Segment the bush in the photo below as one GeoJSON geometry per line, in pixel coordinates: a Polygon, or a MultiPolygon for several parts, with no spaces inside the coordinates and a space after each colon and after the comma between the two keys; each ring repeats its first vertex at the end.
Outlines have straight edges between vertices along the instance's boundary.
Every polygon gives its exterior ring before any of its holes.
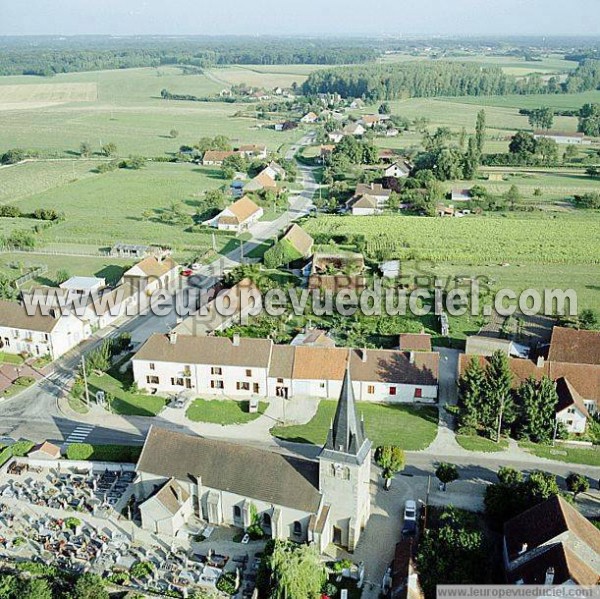
{"type": "Polygon", "coordinates": [[[2,205],[4,206],[0,206],[0,217],[9,217],[16,218],[22,216],[22,211],[16,206],[6,205],[2,205]]]}
{"type": "Polygon", "coordinates": [[[68,446],[66,455],[67,459],[72,460],[89,460],[94,452],[94,448],[91,444],[83,443],[73,443],[68,446]]]}
{"type": "Polygon", "coordinates": [[[18,457],[23,457],[27,455],[31,450],[34,446],[34,443],[28,440],[22,440],[17,442],[10,447],[13,456],[18,457]]]}
{"type": "Polygon", "coordinates": [[[138,579],[146,577],[152,574],[154,567],[151,562],[143,561],[139,561],[132,566],[130,572],[132,577],[138,579]]]}
{"type": "Polygon", "coordinates": [[[237,589],[236,582],[236,578],[235,574],[231,572],[227,572],[222,575],[219,579],[217,583],[216,588],[220,591],[231,595],[235,593],[237,589]]]}

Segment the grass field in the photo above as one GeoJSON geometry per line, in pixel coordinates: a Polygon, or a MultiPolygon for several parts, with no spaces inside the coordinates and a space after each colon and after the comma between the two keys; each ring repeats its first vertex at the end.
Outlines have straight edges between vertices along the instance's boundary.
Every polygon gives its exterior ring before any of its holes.
{"type": "Polygon", "coordinates": [[[54,83],[34,84],[20,84],[4,85],[0,86],[0,106],[12,104],[49,103],[90,102],[97,100],[97,85],[93,82],[88,83],[66,83],[58,84],[54,83]]]}
{"type": "Polygon", "coordinates": [[[182,202],[191,216],[195,210],[195,203],[202,195],[205,190],[220,187],[223,183],[218,170],[200,167],[191,164],[149,163],[141,170],[119,170],[54,187],[45,192],[34,194],[15,203],[25,212],[41,207],[52,207],[66,214],[66,219],[43,232],[40,237],[41,242],[82,243],[98,246],[109,245],[116,241],[135,243],[156,243],[180,247],[195,248],[202,252],[210,246],[210,235],[206,233],[186,233],[182,228],[162,223],[159,210],[166,208],[173,202],[182,202]],[[144,219],[141,214],[148,210],[154,213],[149,219],[144,219]]]}
{"type": "Polygon", "coordinates": [[[456,440],[461,447],[469,451],[473,451],[491,453],[501,452],[507,449],[508,443],[505,439],[501,439],[500,443],[497,443],[488,439],[479,436],[465,435],[457,435],[456,440]]]}
{"type": "Polygon", "coordinates": [[[263,87],[268,90],[275,87],[291,87],[294,82],[300,86],[312,71],[327,67],[320,65],[237,65],[223,68],[215,68],[208,71],[209,78],[222,83],[227,86],[243,84],[263,87]]]}
{"type": "MultiPolygon", "coordinates": [[[[419,407],[395,405],[389,405],[359,402],[356,409],[364,416],[366,433],[375,446],[382,445],[396,445],[406,450],[420,450],[426,448],[433,440],[437,433],[438,411],[433,407],[419,407]]],[[[270,430],[275,437],[290,441],[322,445],[325,441],[327,433],[334,416],[337,402],[332,400],[321,400],[317,412],[311,421],[303,425],[279,426],[270,430]]]]}
{"type": "Polygon", "coordinates": [[[110,403],[112,412],[117,414],[147,416],[155,416],[162,410],[165,405],[166,401],[164,397],[133,392],[126,390],[124,382],[106,373],[101,375],[89,374],[88,379],[91,397],[95,397],[96,391],[102,390],[111,395],[112,399],[110,403]]]}
{"type": "Polygon", "coordinates": [[[560,444],[555,447],[547,445],[541,445],[528,442],[520,442],[519,446],[538,457],[584,465],[600,466],[600,447],[596,446],[589,448],[570,447],[560,444]]]}
{"type": "Polygon", "coordinates": [[[193,401],[186,412],[186,417],[193,422],[202,422],[219,424],[223,426],[229,425],[242,424],[253,421],[264,413],[268,406],[266,402],[259,402],[258,413],[249,413],[249,401],[223,400],[207,400],[199,398],[193,401]]]}
{"type": "Polygon", "coordinates": [[[48,266],[48,271],[38,278],[33,280],[32,284],[47,284],[52,285],[56,284],[56,275],[59,270],[66,269],[71,276],[97,276],[101,278],[105,278],[108,284],[115,284],[120,278],[125,269],[133,264],[131,260],[118,259],[110,257],[78,256],[67,255],[69,256],[47,254],[31,252],[23,252],[19,253],[0,253],[0,272],[11,279],[15,279],[33,268],[44,265],[48,266]]]}
{"type": "MultiPolygon", "coordinates": [[[[252,105],[215,102],[211,103],[161,100],[160,93],[163,88],[175,93],[203,96],[217,94],[225,85],[202,74],[184,74],[181,69],[173,67],[154,68],[61,74],[54,77],[48,86],[56,86],[56,92],[68,85],[97,85],[97,98],[92,101],[72,101],[66,104],[37,106],[10,104],[11,110],[0,111],[0,126],[3,148],[20,147],[66,156],[78,151],[81,141],[88,141],[97,152],[102,143],[113,142],[117,145],[119,155],[139,154],[155,156],[176,152],[180,145],[196,143],[202,136],[227,135],[236,143],[265,143],[274,152],[281,144],[295,141],[298,132],[277,132],[262,127],[263,122],[253,117],[233,117],[239,111],[252,114],[252,105]],[[179,130],[179,136],[174,140],[168,135],[171,129],[179,130]]],[[[39,79],[25,76],[0,77],[0,98],[3,86],[24,88],[19,93],[26,95],[26,88],[39,83],[39,79]]],[[[219,69],[219,75],[225,74],[228,69],[219,69]]]]}

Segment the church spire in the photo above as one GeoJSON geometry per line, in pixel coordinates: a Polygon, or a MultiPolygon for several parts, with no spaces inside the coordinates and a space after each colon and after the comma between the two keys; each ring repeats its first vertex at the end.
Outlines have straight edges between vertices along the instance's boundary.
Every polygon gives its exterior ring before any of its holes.
{"type": "Polygon", "coordinates": [[[358,419],[356,409],[352,383],[348,364],[344,377],[340,395],[334,419],[329,431],[325,445],[323,449],[357,456],[362,448],[366,439],[363,421],[358,419]]]}

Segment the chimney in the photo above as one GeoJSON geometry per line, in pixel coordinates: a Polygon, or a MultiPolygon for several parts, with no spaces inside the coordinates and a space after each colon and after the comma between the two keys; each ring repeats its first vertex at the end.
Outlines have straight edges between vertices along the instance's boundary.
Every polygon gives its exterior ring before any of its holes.
{"type": "Polygon", "coordinates": [[[237,347],[240,345],[240,335],[237,333],[235,333],[232,338],[232,344],[237,347]]]}
{"type": "Polygon", "coordinates": [[[171,345],[175,345],[177,341],[177,332],[173,331],[170,331],[167,336],[168,336],[169,342],[171,345]]]}
{"type": "Polygon", "coordinates": [[[545,585],[552,585],[554,581],[554,579],[555,571],[553,567],[549,567],[546,571],[545,578],[545,585]]]}
{"type": "Polygon", "coordinates": [[[536,364],[538,368],[543,368],[544,366],[545,360],[543,356],[538,356],[536,364]]]}
{"type": "Polygon", "coordinates": [[[363,348],[361,352],[361,358],[363,363],[366,363],[368,358],[367,349],[365,348],[363,348]]]}
{"type": "Polygon", "coordinates": [[[523,543],[521,547],[521,550],[519,551],[519,555],[522,555],[527,552],[528,548],[528,544],[527,543],[523,543]]]}

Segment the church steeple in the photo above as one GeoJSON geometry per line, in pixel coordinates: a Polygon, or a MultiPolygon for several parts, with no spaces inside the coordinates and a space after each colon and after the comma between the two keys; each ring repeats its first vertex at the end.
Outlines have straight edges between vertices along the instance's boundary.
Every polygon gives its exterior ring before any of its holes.
{"type": "Polygon", "coordinates": [[[322,453],[329,452],[334,452],[357,457],[362,456],[366,448],[371,446],[365,434],[363,421],[357,417],[354,394],[348,365],[345,373],[334,419],[329,431],[322,453]]]}

